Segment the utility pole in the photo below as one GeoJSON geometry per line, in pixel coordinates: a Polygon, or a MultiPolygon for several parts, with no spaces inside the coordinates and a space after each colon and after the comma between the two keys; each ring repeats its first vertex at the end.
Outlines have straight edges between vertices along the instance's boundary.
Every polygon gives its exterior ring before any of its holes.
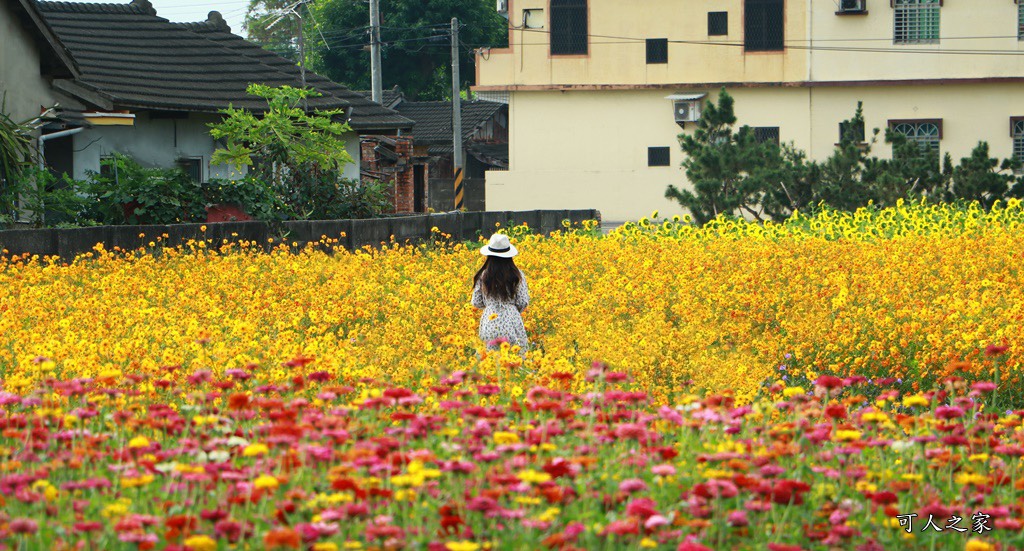
{"type": "MultiPolygon", "coordinates": [[[[298,43],[300,59],[299,62],[302,87],[306,89],[306,69],[305,71],[306,58],[304,34],[304,22],[300,14],[296,11],[298,26],[298,43]]],[[[302,2],[297,9],[301,10],[305,6],[305,2],[302,2]]]]}
{"type": "Polygon", "coordinates": [[[455,182],[455,208],[460,209],[464,207],[462,183],[464,163],[463,157],[464,153],[463,149],[461,123],[461,96],[459,50],[459,23],[457,18],[451,19],[452,77],[452,116],[453,138],[453,167],[455,182]]]}
{"type": "Polygon", "coordinates": [[[372,89],[372,101],[379,103],[383,103],[382,98],[381,50],[380,37],[380,23],[379,0],[369,0],[370,10],[371,71],[372,89]]]}

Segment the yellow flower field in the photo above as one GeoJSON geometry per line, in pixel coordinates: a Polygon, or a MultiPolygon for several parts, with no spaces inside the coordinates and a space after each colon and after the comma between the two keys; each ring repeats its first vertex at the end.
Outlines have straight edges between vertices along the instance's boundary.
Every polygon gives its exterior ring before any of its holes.
{"type": "Polygon", "coordinates": [[[721,549],[961,549],[1007,551],[1023,548],[1024,382],[1020,380],[1024,208],[1017,200],[985,213],[973,207],[902,205],[888,210],[795,217],[781,226],[720,221],[699,229],[681,220],[642,220],[601,237],[592,223],[544,237],[510,227],[533,300],[523,315],[534,346],[523,360],[514,348],[488,353],[476,337],[479,312],[470,307],[471,276],[483,260],[474,243],[450,244],[442,233],[430,244],[327,254],[310,247],[299,254],[204,242],[163,250],[156,235],[150,251],[107,251],[102,248],[71,263],[21,258],[0,261],[0,549],[300,549],[559,550],[639,548],[686,551],[721,549]]]}
{"type": "MultiPolygon", "coordinates": [[[[698,388],[733,389],[743,402],[782,364],[790,366],[788,376],[827,374],[905,377],[940,376],[953,368],[986,379],[993,366],[978,354],[987,345],[1007,341],[1011,347],[1001,377],[1011,388],[1019,382],[1020,354],[1012,340],[1021,333],[1024,302],[1019,241],[1024,209],[1016,202],[993,213],[947,207],[904,206],[884,212],[797,218],[785,225],[722,223],[699,229],[681,223],[640,221],[603,238],[578,230],[543,239],[514,230],[521,253],[516,262],[526,273],[534,300],[524,317],[535,346],[527,361],[541,373],[572,370],[598,358],[630,373],[660,397],[690,378],[698,388]]],[[[0,370],[9,389],[23,388],[48,375],[91,377],[115,373],[160,374],[162,365],[225,370],[254,362],[270,366],[282,382],[294,373],[280,363],[298,355],[316,358],[316,366],[346,378],[385,377],[397,383],[429,383],[429,377],[476,363],[478,313],[469,304],[471,276],[482,261],[474,246],[393,246],[385,250],[330,255],[309,249],[301,254],[218,251],[212,242],[195,252],[167,250],[159,257],[135,253],[126,258],[101,250],[66,267],[52,262],[13,261],[0,265],[0,370]]]]}

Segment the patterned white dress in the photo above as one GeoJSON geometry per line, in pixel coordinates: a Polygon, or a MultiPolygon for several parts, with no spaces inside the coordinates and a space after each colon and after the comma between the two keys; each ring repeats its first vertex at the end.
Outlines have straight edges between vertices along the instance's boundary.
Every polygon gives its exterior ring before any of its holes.
{"type": "MultiPolygon", "coordinates": [[[[474,307],[483,309],[479,327],[479,336],[486,344],[499,338],[506,338],[511,345],[519,345],[523,355],[528,348],[528,340],[521,313],[528,306],[530,298],[525,276],[520,270],[520,281],[514,297],[511,301],[492,298],[484,293],[478,281],[473,290],[472,303],[474,307]]],[[[500,347],[491,345],[488,349],[496,349],[500,347]]]]}

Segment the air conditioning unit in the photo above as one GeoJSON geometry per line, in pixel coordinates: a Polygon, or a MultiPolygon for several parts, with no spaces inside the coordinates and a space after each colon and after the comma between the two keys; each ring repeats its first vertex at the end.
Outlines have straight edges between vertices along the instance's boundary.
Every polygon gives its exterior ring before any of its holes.
{"type": "Polygon", "coordinates": [[[508,11],[508,0],[497,0],[497,12],[502,15],[507,17],[508,11]]]}
{"type": "Polygon", "coordinates": [[[674,104],[675,120],[677,123],[694,122],[699,120],[701,116],[701,102],[698,100],[675,100],[674,104]]]}
{"type": "Polygon", "coordinates": [[[866,0],[839,0],[839,9],[837,13],[843,14],[848,13],[862,13],[866,11],[866,0]]]}

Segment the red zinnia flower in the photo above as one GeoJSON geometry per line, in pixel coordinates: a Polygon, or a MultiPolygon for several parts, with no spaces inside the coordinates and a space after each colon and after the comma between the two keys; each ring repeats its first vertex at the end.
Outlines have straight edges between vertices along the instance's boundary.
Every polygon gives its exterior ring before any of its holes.
{"type": "Polygon", "coordinates": [[[1005,345],[997,345],[991,344],[986,347],[985,352],[985,356],[996,356],[1000,355],[1004,353],[1008,350],[1009,346],[1005,345]]]}

